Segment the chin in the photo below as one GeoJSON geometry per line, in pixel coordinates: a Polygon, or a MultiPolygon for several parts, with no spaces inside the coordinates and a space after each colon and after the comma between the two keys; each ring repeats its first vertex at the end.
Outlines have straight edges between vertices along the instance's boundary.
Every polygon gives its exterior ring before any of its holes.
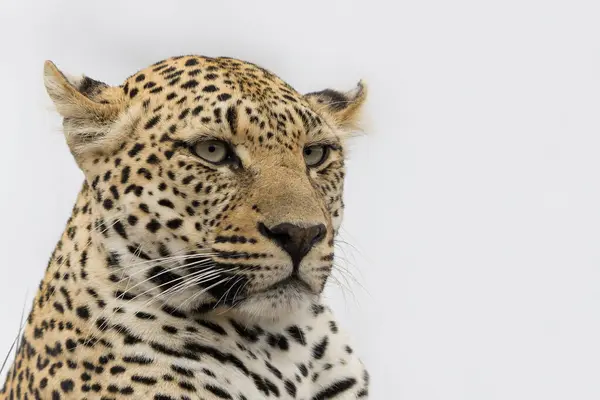
{"type": "Polygon", "coordinates": [[[250,320],[267,320],[276,321],[284,317],[288,317],[295,312],[318,299],[319,295],[312,291],[308,285],[296,279],[288,279],[274,286],[256,293],[249,294],[242,299],[235,301],[235,306],[229,310],[250,320]]]}
{"type": "Polygon", "coordinates": [[[300,309],[318,300],[319,296],[302,285],[289,284],[284,286],[275,287],[249,296],[240,301],[230,310],[250,320],[267,320],[276,321],[284,317],[288,317],[300,309]]]}
{"type": "MultiPolygon", "coordinates": [[[[291,316],[301,309],[319,300],[321,292],[316,292],[306,283],[296,278],[288,278],[268,288],[252,293],[246,293],[238,297],[237,292],[230,297],[226,295],[220,297],[218,301],[210,295],[200,296],[192,302],[188,302],[188,307],[176,307],[184,311],[200,314],[210,313],[234,315],[249,322],[268,321],[277,321],[291,316]]],[[[233,293],[229,289],[226,293],[233,293]]]]}

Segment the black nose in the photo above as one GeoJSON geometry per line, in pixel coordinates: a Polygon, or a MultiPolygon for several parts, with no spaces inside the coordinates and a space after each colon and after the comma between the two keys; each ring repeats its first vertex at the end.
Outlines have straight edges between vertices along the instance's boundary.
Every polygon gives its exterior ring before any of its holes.
{"type": "Polygon", "coordinates": [[[323,240],[326,234],[326,227],[322,224],[315,225],[307,227],[303,227],[290,223],[282,223],[270,228],[261,223],[258,230],[265,236],[274,241],[290,255],[294,264],[298,265],[304,256],[318,243],[323,240]]]}

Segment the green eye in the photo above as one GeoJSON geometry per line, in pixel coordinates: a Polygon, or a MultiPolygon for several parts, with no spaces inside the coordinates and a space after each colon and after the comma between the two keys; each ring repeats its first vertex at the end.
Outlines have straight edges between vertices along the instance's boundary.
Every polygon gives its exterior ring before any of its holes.
{"type": "Polygon", "coordinates": [[[230,148],[228,144],[222,141],[216,140],[209,140],[207,141],[202,141],[194,145],[192,149],[195,154],[199,157],[206,161],[211,163],[218,164],[222,163],[226,161],[230,158],[231,154],[230,148]]]}
{"type": "Polygon", "coordinates": [[[304,152],[304,158],[307,166],[311,167],[315,167],[320,165],[324,163],[327,159],[329,152],[329,147],[324,145],[314,145],[312,146],[305,147],[304,152]]]}

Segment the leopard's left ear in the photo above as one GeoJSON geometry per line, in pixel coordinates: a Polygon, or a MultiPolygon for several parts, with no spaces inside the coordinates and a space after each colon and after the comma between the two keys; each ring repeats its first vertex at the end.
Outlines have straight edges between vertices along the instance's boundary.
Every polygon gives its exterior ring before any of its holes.
{"type": "Polygon", "coordinates": [[[367,87],[362,79],[353,90],[343,92],[331,89],[326,89],[321,91],[309,93],[304,96],[316,112],[330,116],[338,127],[344,129],[358,129],[361,116],[361,112],[367,96],[367,87]]]}

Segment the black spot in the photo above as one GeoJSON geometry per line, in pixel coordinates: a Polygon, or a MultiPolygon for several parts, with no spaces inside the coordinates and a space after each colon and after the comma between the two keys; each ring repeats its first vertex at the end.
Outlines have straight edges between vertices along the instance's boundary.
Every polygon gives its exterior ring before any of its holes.
{"type": "Polygon", "coordinates": [[[113,226],[114,229],[122,238],[127,239],[127,234],[124,226],[120,221],[116,221],[113,226]]]}
{"type": "Polygon", "coordinates": [[[234,320],[230,320],[230,322],[234,328],[237,334],[244,339],[250,342],[254,342],[258,341],[260,333],[261,333],[258,329],[254,329],[246,326],[239,323],[234,320]]]}
{"type": "Polygon", "coordinates": [[[136,312],[135,316],[138,318],[146,320],[155,320],[156,318],[157,317],[152,314],[147,313],[145,312],[140,311],[136,312]]]}
{"type": "Polygon", "coordinates": [[[74,351],[77,346],[77,344],[73,339],[69,338],[65,343],[66,347],[67,350],[71,352],[74,351]]]}
{"type": "Polygon", "coordinates": [[[324,336],[320,342],[316,343],[313,347],[313,356],[315,359],[319,359],[323,358],[324,355],[328,345],[328,337],[324,336]]]}
{"type": "Polygon", "coordinates": [[[142,167],[137,170],[137,174],[140,175],[141,175],[148,180],[150,180],[152,179],[152,175],[150,172],[150,171],[143,167],[142,167]]]}
{"type": "Polygon", "coordinates": [[[270,334],[268,337],[268,344],[273,347],[277,347],[282,350],[285,351],[289,349],[289,345],[288,341],[285,336],[278,334],[270,334]]]}
{"type": "Polygon", "coordinates": [[[131,386],[127,386],[122,388],[121,387],[120,393],[123,394],[128,395],[133,393],[134,391],[134,390],[131,386]]]}
{"type": "Polygon", "coordinates": [[[146,130],[150,129],[156,125],[160,120],[161,119],[160,115],[155,115],[147,121],[144,127],[146,130]]]}
{"type": "Polygon", "coordinates": [[[53,306],[59,313],[63,314],[64,312],[64,308],[61,303],[55,302],[54,302],[53,306]]]}
{"type": "Polygon", "coordinates": [[[172,229],[176,229],[180,227],[182,225],[183,221],[182,219],[172,219],[168,221],[167,222],[166,224],[168,228],[172,229]]]}
{"type": "Polygon", "coordinates": [[[159,205],[173,209],[176,207],[174,205],[170,200],[166,199],[162,199],[158,201],[158,203],[159,205]]]}
{"type": "Polygon", "coordinates": [[[130,96],[130,98],[134,98],[137,94],[139,89],[135,88],[131,90],[129,94],[130,96]]]}
{"type": "Polygon", "coordinates": [[[233,106],[231,106],[227,109],[226,114],[226,119],[229,124],[232,134],[235,135],[237,130],[237,122],[238,118],[237,111],[233,106]]]}
{"type": "Polygon", "coordinates": [[[124,355],[123,360],[125,363],[129,363],[141,365],[147,365],[153,363],[152,359],[147,358],[142,356],[125,356],[124,355]]]}
{"type": "Polygon", "coordinates": [[[283,374],[275,367],[270,363],[267,361],[265,361],[265,364],[268,369],[279,379],[281,379],[283,378],[283,374]]]}
{"type": "Polygon", "coordinates": [[[204,92],[215,92],[219,90],[215,85],[207,85],[209,86],[205,86],[202,90],[204,92]]]}
{"type": "Polygon", "coordinates": [[[133,375],[130,379],[134,382],[141,383],[147,385],[153,385],[157,383],[157,381],[155,378],[151,377],[142,376],[138,375],[133,375]]]}
{"type": "Polygon", "coordinates": [[[179,386],[183,389],[188,391],[195,392],[196,390],[195,386],[191,383],[186,381],[180,381],[179,384],[179,386]]]}
{"type": "Polygon", "coordinates": [[[199,85],[198,81],[192,79],[183,84],[181,86],[182,89],[190,89],[195,87],[199,85]]]}
{"type": "Polygon", "coordinates": [[[206,383],[205,388],[219,398],[224,399],[232,399],[231,395],[228,392],[221,388],[213,385],[207,384],[206,383]]]}
{"type": "Polygon", "coordinates": [[[61,390],[62,388],[63,392],[68,393],[72,391],[74,387],[74,382],[70,379],[66,379],[61,382],[61,390]]]}
{"type": "Polygon", "coordinates": [[[140,82],[144,80],[145,79],[145,75],[143,74],[141,74],[137,76],[135,80],[136,82],[140,82]]]}
{"type": "Polygon", "coordinates": [[[113,207],[113,201],[110,199],[105,199],[103,202],[103,207],[107,210],[111,210],[113,207]]]}
{"type": "Polygon", "coordinates": [[[146,159],[147,163],[152,164],[158,164],[160,161],[158,157],[154,154],[152,154],[146,159]]]}
{"type": "Polygon", "coordinates": [[[192,58],[190,59],[185,62],[185,66],[193,66],[198,64],[198,61],[196,59],[192,58]]]}
{"type": "Polygon", "coordinates": [[[121,176],[121,183],[123,184],[127,183],[128,180],[130,175],[130,168],[129,166],[125,166],[122,171],[121,176]]]}
{"type": "Polygon", "coordinates": [[[81,306],[77,308],[76,307],[76,312],[79,317],[86,320],[89,319],[90,313],[89,315],[89,310],[87,306],[81,306]]]}
{"type": "Polygon", "coordinates": [[[203,111],[203,107],[204,106],[200,105],[196,107],[192,110],[192,115],[196,116],[201,112],[203,111]]]}
{"type": "Polygon", "coordinates": [[[284,94],[282,97],[295,103],[297,103],[297,101],[294,97],[284,94]]]}
{"type": "Polygon", "coordinates": [[[185,118],[188,114],[190,110],[188,109],[190,108],[187,108],[183,110],[178,117],[181,120],[185,118]]]}
{"type": "Polygon", "coordinates": [[[231,98],[231,95],[227,93],[222,93],[217,96],[217,99],[220,101],[225,101],[231,98]]]}
{"type": "Polygon", "coordinates": [[[312,400],[321,400],[332,399],[345,392],[351,388],[357,383],[355,378],[347,378],[342,380],[337,381],[325,388],[320,391],[312,397],[312,400]]]}
{"type": "Polygon", "coordinates": [[[300,364],[298,367],[302,375],[302,376],[307,377],[308,375],[308,371],[307,367],[303,364],[300,364]]]}
{"type": "Polygon", "coordinates": [[[306,345],[306,341],[304,333],[301,328],[295,325],[294,326],[290,326],[287,330],[288,333],[294,341],[304,346],[306,345]]]}
{"type": "Polygon", "coordinates": [[[339,330],[335,321],[330,321],[329,324],[331,332],[335,334],[336,332],[337,334],[339,330]]]}
{"type": "Polygon", "coordinates": [[[154,233],[158,231],[160,229],[161,225],[156,219],[152,219],[146,226],[146,227],[150,232],[154,233]]]}
{"type": "Polygon", "coordinates": [[[297,390],[296,386],[292,381],[288,380],[286,380],[285,383],[285,388],[288,394],[293,398],[295,398],[297,390]]]}
{"type": "Polygon", "coordinates": [[[168,314],[177,318],[184,319],[188,318],[187,317],[187,315],[173,307],[167,306],[169,305],[164,305],[161,310],[168,314]]]}
{"type": "Polygon", "coordinates": [[[116,290],[113,294],[115,298],[122,299],[127,301],[129,300],[133,300],[136,296],[133,294],[126,291],[125,292],[121,290],[116,290]]]}
{"type": "Polygon", "coordinates": [[[175,372],[181,375],[192,378],[193,376],[194,378],[194,373],[193,371],[177,365],[171,365],[171,369],[175,372]]]}
{"type": "Polygon", "coordinates": [[[155,400],[176,400],[176,399],[170,396],[162,394],[155,394],[153,398],[155,400]]]}
{"type": "Polygon", "coordinates": [[[325,311],[325,307],[323,305],[317,304],[313,304],[311,307],[312,311],[314,316],[316,316],[323,313],[325,311]]]}
{"type": "Polygon", "coordinates": [[[130,157],[134,157],[145,147],[144,144],[140,143],[136,143],[130,150],[128,153],[128,154],[130,157]]]}
{"type": "MultiPolygon", "coordinates": [[[[115,199],[116,200],[118,200],[120,196],[117,188],[115,185],[112,185],[109,190],[115,199]]],[[[72,237],[69,238],[73,239],[72,237]]]]}
{"type": "Polygon", "coordinates": [[[167,290],[175,285],[181,280],[179,275],[177,275],[159,266],[154,266],[148,273],[148,279],[149,279],[163,290],[167,290]]]}
{"type": "Polygon", "coordinates": [[[220,335],[226,336],[227,332],[219,325],[215,323],[205,320],[196,320],[197,323],[205,328],[209,329],[211,331],[220,335]]]}

